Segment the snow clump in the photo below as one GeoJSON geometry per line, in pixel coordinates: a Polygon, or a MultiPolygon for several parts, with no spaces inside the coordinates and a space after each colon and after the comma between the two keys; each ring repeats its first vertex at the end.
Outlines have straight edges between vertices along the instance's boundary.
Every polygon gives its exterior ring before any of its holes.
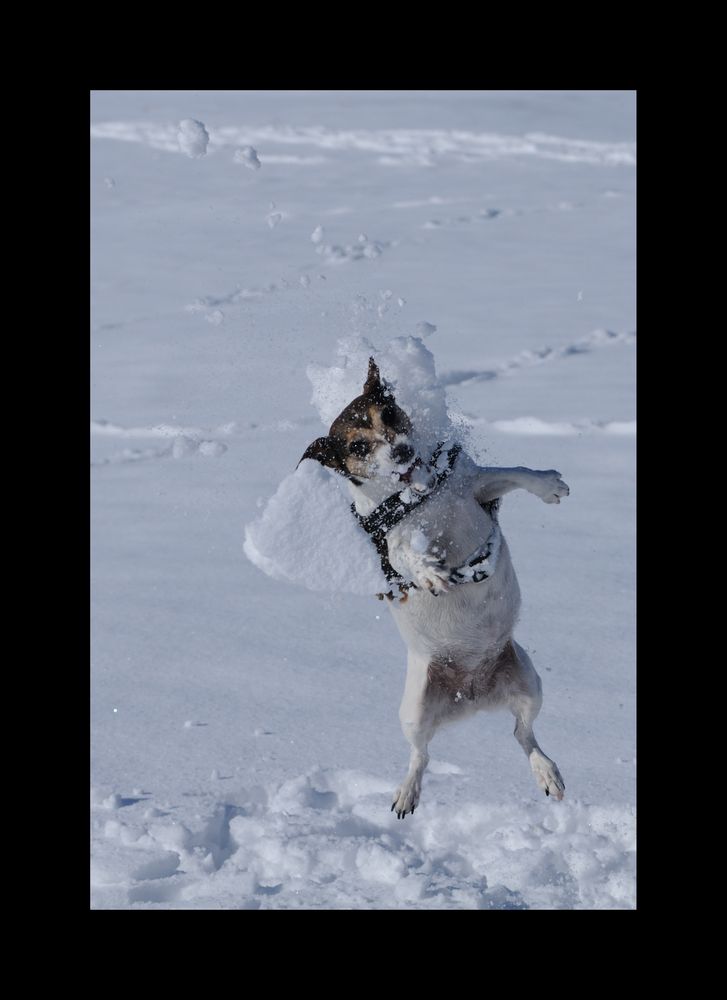
{"type": "Polygon", "coordinates": [[[203,123],[194,119],[183,119],[179,124],[177,136],[180,148],[189,158],[199,158],[205,155],[210,137],[203,123]]]}

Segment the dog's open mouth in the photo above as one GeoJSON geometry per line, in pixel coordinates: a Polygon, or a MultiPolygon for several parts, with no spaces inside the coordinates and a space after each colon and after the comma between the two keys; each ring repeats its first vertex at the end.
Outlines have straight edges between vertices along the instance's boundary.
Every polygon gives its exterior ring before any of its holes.
{"type": "Polygon", "coordinates": [[[410,484],[412,475],[415,469],[421,466],[422,464],[421,458],[417,458],[404,473],[397,473],[400,482],[410,484]]]}

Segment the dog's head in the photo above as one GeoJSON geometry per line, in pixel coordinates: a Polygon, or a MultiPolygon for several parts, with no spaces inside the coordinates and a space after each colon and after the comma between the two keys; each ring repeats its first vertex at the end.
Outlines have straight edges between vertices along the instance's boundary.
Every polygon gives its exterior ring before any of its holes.
{"type": "Polygon", "coordinates": [[[397,404],[392,391],[382,380],[374,359],[370,358],[367,378],[363,387],[363,392],[346,407],[333,422],[327,436],[319,438],[308,447],[301,459],[314,459],[357,483],[365,480],[388,478],[394,481],[408,482],[415,464],[415,452],[411,442],[412,425],[407,415],[397,404]]]}

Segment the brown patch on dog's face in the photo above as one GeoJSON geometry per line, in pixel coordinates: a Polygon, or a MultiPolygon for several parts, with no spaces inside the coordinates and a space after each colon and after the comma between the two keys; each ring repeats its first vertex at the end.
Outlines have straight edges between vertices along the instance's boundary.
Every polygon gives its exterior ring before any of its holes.
{"type": "Polygon", "coordinates": [[[411,423],[405,412],[397,405],[392,392],[381,380],[379,370],[374,361],[370,358],[367,378],[361,395],[355,398],[339,415],[333,422],[327,437],[318,439],[310,445],[301,459],[314,458],[323,464],[347,476],[357,478],[368,478],[372,475],[371,461],[380,447],[384,445],[388,447],[395,445],[396,439],[408,436],[411,431],[411,423]]]}

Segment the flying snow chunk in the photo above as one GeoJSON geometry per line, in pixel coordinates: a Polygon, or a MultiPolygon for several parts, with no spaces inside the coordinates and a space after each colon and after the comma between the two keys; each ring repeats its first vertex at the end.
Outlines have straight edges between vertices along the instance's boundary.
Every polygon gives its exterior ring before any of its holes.
{"type": "Polygon", "coordinates": [[[315,244],[319,244],[322,242],[324,235],[324,230],[322,226],[318,225],[313,232],[310,237],[311,242],[315,244]]]}
{"type": "Polygon", "coordinates": [[[417,324],[417,333],[422,337],[426,337],[430,336],[437,331],[437,326],[424,321],[417,324]]]}
{"type": "Polygon", "coordinates": [[[371,595],[388,589],[376,549],[350,512],[351,497],[334,475],[314,460],[306,460],[291,474],[286,477],[266,505],[261,517],[246,525],[244,551],[248,559],[269,576],[313,590],[371,595]]]}
{"type": "Polygon", "coordinates": [[[272,212],[266,216],[266,220],[268,225],[271,229],[275,228],[278,224],[283,218],[282,213],[278,212],[272,212]]]}
{"type": "Polygon", "coordinates": [[[234,162],[244,166],[252,170],[258,170],[261,166],[257,151],[250,145],[236,151],[234,155],[234,162]]]}
{"type": "Polygon", "coordinates": [[[206,154],[209,139],[209,135],[203,123],[194,119],[185,119],[180,122],[177,136],[180,148],[189,158],[200,158],[206,154]]]}
{"type": "Polygon", "coordinates": [[[392,386],[398,403],[407,413],[426,442],[450,439],[454,432],[447,410],[446,389],[436,375],[434,357],[419,337],[396,337],[380,350],[363,337],[352,337],[339,340],[337,351],[340,362],[329,367],[312,364],[307,367],[306,373],[313,387],[312,401],[326,430],[343,408],[362,392],[370,356],[375,356],[382,378],[392,386]]]}

